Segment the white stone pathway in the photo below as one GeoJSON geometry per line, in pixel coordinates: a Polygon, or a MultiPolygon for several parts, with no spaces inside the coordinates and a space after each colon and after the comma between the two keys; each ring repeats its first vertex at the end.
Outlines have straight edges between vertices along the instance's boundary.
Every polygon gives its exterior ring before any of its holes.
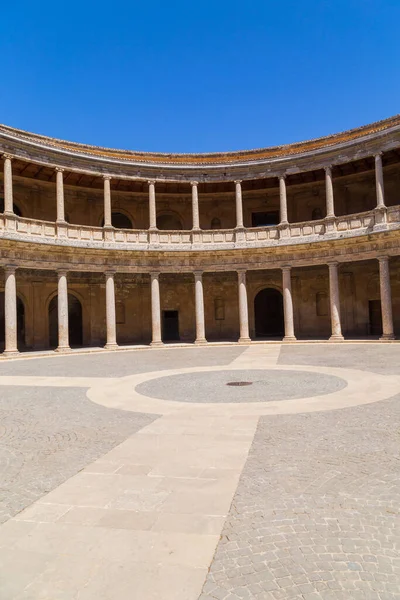
{"type": "Polygon", "coordinates": [[[250,347],[228,366],[206,367],[149,373],[114,379],[39,377],[0,377],[0,385],[89,386],[88,398],[105,405],[163,415],[0,527],[0,561],[7,576],[0,586],[0,600],[197,600],[202,588],[251,445],[260,415],[309,410],[326,410],[383,399],[399,391],[400,378],[344,369],[312,367],[277,367],[280,345],[250,347]],[[346,378],[348,386],[339,392],[319,397],[266,403],[226,404],[196,404],[157,400],[140,395],[134,389],[137,384],[156,377],[184,372],[247,369],[293,369],[330,373],[346,378]]]}

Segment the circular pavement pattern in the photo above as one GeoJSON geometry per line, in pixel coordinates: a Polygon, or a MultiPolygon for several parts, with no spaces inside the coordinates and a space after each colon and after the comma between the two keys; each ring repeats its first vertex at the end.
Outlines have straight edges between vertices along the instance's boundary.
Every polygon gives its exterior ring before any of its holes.
{"type": "Polygon", "coordinates": [[[347,382],[343,379],[336,376],[320,373],[304,371],[276,370],[229,370],[194,372],[160,377],[143,382],[135,387],[135,391],[148,397],[172,401],[196,403],[225,403],[264,402],[288,400],[318,396],[333,393],[341,390],[347,386],[347,382]],[[245,382],[252,385],[231,385],[245,382]]]}

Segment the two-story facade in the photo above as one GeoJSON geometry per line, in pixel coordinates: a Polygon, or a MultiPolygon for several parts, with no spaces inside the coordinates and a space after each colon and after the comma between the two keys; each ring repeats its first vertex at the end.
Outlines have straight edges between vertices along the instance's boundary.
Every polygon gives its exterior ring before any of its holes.
{"type": "Polygon", "coordinates": [[[391,340],[400,332],[400,115],[362,128],[306,142],[242,152],[199,154],[157,154],[108,149],[62,141],[0,126],[0,152],[4,166],[0,181],[0,245],[1,257],[0,340],[6,357],[18,350],[56,348],[61,351],[77,346],[103,346],[112,349],[122,345],[180,342],[279,340],[365,338],[391,340]]]}

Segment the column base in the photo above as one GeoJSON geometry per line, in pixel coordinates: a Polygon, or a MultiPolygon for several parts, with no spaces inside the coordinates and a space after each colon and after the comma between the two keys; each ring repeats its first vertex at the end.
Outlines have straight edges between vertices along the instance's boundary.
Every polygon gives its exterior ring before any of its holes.
{"type": "Polygon", "coordinates": [[[16,350],[4,350],[2,354],[4,355],[2,356],[10,357],[17,356],[21,353],[17,350],[19,349],[14,349],[16,350]]]}
{"type": "Polygon", "coordinates": [[[344,339],[343,335],[331,335],[329,339],[329,341],[336,342],[344,341],[344,339]]]}
{"type": "Polygon", "coordinates": [[[161,341],[152,341],[150,344],[151,347],[164,347],[164,343],[161,341]]]}
{"type": "Polygon", "coordinates": [[[297,338],[294,336],[284,336],[283,340],[281,341],[286,342],[293,342],[297,341],[297,338]]]}
{"type": "Polygon", "coordinates": [[[239,338],[238,343],[241,344],[247,344],[251,343],[251,339],[248,337],[244,338],[239,338]]]}
{"type": "Polygon", "coordinates": [[[381,341],[390,340],[395,340],[396,338],[397,337],[393,334],[384,334],[379,338],[381,341]]]}
{"type": "Polygon", "coordinates": [[[204,345],[208,343],[206,339],[207,338],[199,338],[201,339],[196,339],[194,343],[196,345],[204,345]]]}
{"type": "Polygon", "coordinates": [[[106,343],[104,347],[104,349],[109,350],[115,350],[119,347],[117,343],[106,343]]]}
{"type": "Polygon", "coordinates": [[[55,352],[62,353],[66,353],[71,352],[71,350],[70,346],[58,346],[55,350],[55,352]]]}

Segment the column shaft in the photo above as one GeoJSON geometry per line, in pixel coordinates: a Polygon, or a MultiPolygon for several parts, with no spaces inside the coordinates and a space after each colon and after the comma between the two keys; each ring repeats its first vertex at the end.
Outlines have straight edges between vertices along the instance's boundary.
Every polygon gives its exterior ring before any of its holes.
{"type": "Polygon", "coordinates": [[[68,307],[68,296],[67,273],[66,271],[60,271],[58,274],[58,346],[57,351],[61,352],[70,350],[69,341],[69,330],[68,307]]]}
{"type": "Polygon", "coordinates": [[[4,155],[4,212],[10,214],[14,214],[13,205],[13,184],[11,156],[4,155]]]}
{"type": "Polygon", "coordinates": [[[63,177],[63,169],[59,168],[56,168],[56,192],[57,214],[57,222],[65,223],[64,192],[63,177]]]}
{"type": "Polygon", "coordinates": [[[192,229],[195,230],[199,230],[200,228],[199,214],[198,193],[198,182],[191,182],[192,188],[192,229]]]}
{"type": "Polygon", "coordinates": [[[156,210],[156,206],[155,185],[155,181],[148,181],[149,189],[149,227],[151,231],[157,229],[156,210]]]}
{"type": "Polygon", "coordinates": [[[343,337],[341,329],[340,304],[340,295],[338,275],[338,263],[329,263],[329,278],[330,300],[330,304],[331,324],[332,332],[330,340],[335,341],[343,340],[343,337]]]}
{"type": "Polygon", "coordinates": [[[382,157],[380,153],[375,156],[375,168],[376,190],[377,204],[376,208],[385,208],[384,193],[384,182],[383,178],[382,157]]]}
{"type": "Polygon", "coordinates": [[[241,343],[249,343],[250,341],[249,331],[248,310],[247,290],[246,281],[246,271],[238,271],[238,283],[239,305],[240,336],[239,341],[241,343]]]}
{"type": "Polygon", "coordinates": [[[113,349],[117,348],[116,331],[116,314],[115,293],[114,272],[106,272],[106,317],[107,339],[106,343],[105,348],[109,349],[113,349]]]}
{"type": "Polygon", "coordinates": [[[111,199],[111,188],[110,184],[111,178],[105,175],[104,180],[104,227],[112,227],[112,220],[111,199]]]}
{"type": "Polygon", "coordinates": [[[326,167],[325,170],[326,197],[326,218],[335,218],[334,201],[333,185],[332,178],[332,172],[331,167],[326,167]]]}
{"type": "Polygon", "coordinates": [[[383,332],[381,338],[383,340],[388,340],[395,339],[394,332],[393,321],[392,306],[391,289],[390,276],[389,261],[388,257],[380,257],[379,259],[380,288],[381,302],[382,320],[383,332]]]}
{"type": "Polygon", "coordinates": [[[158,346],[162,344],[161,327],[161,319],[160,296],[159,277],[159,273],[151,273],[151,298],[152,320],[152,346],[158,346]]]}
{"type": "Polygon", "coordinates": [[[284,339],[286,341],[295,341],[296,339],[294,332],[294,324],[293,303],[291,283],[291,267],[283,267],[282,270],[283,295],[284,315],[285,336],[284,339]]]}
{"type": "Polygon", "coordinates": [[[17,304],[15,267],[6,267],[5,270],[5,347],[4,354],[15,354],[18,352],[17,343],[17,304]]]}
{"type": "Polygon", "coordinates": [[[206,342],[205,331],[204,299],[202,272],[194,272],[195,282],[195,304],[196,326],[196,337],[195,344],[202,344],[206,342]]]}
{"type": "Polygon", "coordinates": [[[287,201],[286,184],[284,176],[280,176],[279,179],[280,201],[280,224],[288,224],[287,205],[287,201]]]}
{"type": "Polygon", "coordinates": [[[236,208],[236,228],[243,228],[243,213],[242,196],[241,181],[235,181],[235,186],[236,208]]]}

